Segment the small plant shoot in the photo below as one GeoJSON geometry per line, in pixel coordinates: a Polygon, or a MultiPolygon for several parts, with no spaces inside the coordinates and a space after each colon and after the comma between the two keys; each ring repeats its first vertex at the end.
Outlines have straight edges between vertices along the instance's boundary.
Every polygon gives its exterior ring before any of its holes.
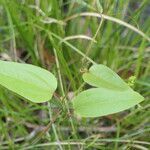
{"type": "Polygon", "coordinates": [[[96,87],[97,88],[92,88],[88,90],[82,92],[74,98],[73,103],[75,113],[83,117],[97,117],[111,114],[119,112],[127,109],[136,105],[145,99],[144,98],[144,97],[130,88],[116,73],[109,68],[103,65],[93,65],[89,70],[89,72],[83,74],[83,78],[85,82],[91,85],[96,87]]]}
{"type": "Polygon", "coordinates": [[[36,103],[40,103],[45,102],[50,100],[53,94],[57,87],[57,81],[53,74],[46,70],[39,67],[28,64],[24,64],[13,62],[0,61],[0,85],[19,95],[24,98],[36,103]]]}
{"type": "Polygon", "coordinates": [[[130,150],[135,149],[148,150],[150,146],[149,135],[150,97],[150,19],[150,0],[64,0],[0,0],[0,104],[0,150],[7,149],[40,150],[76,150],[80,149],[84,150],[130,150]]]}

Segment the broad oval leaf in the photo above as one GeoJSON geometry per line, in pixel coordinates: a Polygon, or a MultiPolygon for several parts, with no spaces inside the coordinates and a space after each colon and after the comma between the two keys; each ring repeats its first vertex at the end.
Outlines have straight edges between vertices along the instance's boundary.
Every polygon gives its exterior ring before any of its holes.
{"type": "Polygon", "coordinates": [[[57,81],[53,74],[46,70],[39,67],[28,64],[24,64],[13,62],[1,61],[0,59],[0,85],[1,85],[6,88],[23,97],[33,102],[38,103],[45,102],[51,99],[52,96],[57,87],[57,81]]]}
{"type": "Polygon", "coordinates": [[[116,74],[116,73],[106,66],[101,64],[97,64],[90,67],[89,72],[84,73],[83,76],[83,80],[89,84],[96,87],[103,87],[115,90],[126,90],[131,88],[116,74]]]}
{"type": "Polygon", "coordinates": [[[138,93],[132,90],[119,91],[105,88],[93,88],[82,92],[77,96],[73,99],[73,104],[76,115],[77,114],[83,117],[94,117],[103,116],[119,112],[127,109],[141,102],[144,98],[138,93]]]}

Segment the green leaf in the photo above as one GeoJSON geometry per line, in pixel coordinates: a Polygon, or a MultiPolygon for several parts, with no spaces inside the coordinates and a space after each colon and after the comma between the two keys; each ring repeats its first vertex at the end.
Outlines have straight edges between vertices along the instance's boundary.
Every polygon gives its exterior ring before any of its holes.
{"type": "Polygon", "coordinates": [[[119,112],[127,109],[139,103],[144,99],[141,95],[136,92],[135,92],[132,90],[119,91],[105,88],[93,88],[82,92],[77,96],[73,99],[73,104],[76,115],[77,114],[83,117],[94,117],[103,116],[119,112]]]}
{"type": "Polygon", "coordinates": [[[116,73],[106,66],[104,65],[99,64],[97,65],[93,65],[89,70],[89,72],[83,74],[83,80],[89,84],[96,87],[103,87],[115,90],[127,90],[131,88],[116,74],[116,73]]]}
{"type": "Polygon", "coordinates": [[[10,90],[24,98],[36,103],[38,103],[45,102],[50,100],[53,94],[57,87],[57,81],[53,74],[46,70],[39,67],[28,64],[22,64],[14,62],[10,62],[2,61],[0,59],[0,85],[10,90]]]}
{"type": "Polygon", "coordinates": [[[93,65],[89,70],[89,72],[84,73],[83,76],[84,81],[93,86],[97,87],[98,88],[93,88],[82,92],[77,96],[74,98],[73,103],[75,113],[83,117],[95,117],[107,115],[119,112],[127,109],[139,103],[144,100],[144,97],[142,96],[138,93],[134,91],[129,87],[127,83],[126,83],[113,71],[109,68],[103,65],[93,65]]]}

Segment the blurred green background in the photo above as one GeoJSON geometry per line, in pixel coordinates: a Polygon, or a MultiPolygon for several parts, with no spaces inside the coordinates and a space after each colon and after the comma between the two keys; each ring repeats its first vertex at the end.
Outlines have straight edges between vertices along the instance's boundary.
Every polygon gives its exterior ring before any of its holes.
{"type": "Polygon", "coordinates": [[[0,60],[6,60],[17,61],[23,63],[30,63],[50,70],[58,78],[58,88],[50,105],[46,103],[44,104],[35,104],[28,101],[24,101],[17,97],[7,90],[0,87],[0,149],[92,149],[118,150],[135,149],[148,150],[150,147],[150,113],[149,109],[150,105],[149,101],[150,95],[150,40],[148,37],[150,34],[150,1],[148,0],[62,0],[0,0],[0,60]],[[81,52],[95,62],[107,65],[120,75],[127,83],[130,76],[135,76],[136,80],[133,88],[145,97],[145,101],[139,106],[123,112],[108,116],[91,119],[80,118],[76,116],[68,115],[68,107],[71,107],[71,99],[76,91],[89,88],[83,85],[82,72],[89,67],[89,63],[87,59],[80,54],[81,52]],[[134,32],[131,27],[125,25],[128,23],[136,28],[134,32]],[[57,113],[60,108],[64,109],[58,117],[57,113]],[[51,119],[49,130],[44,130],[51,119]],[[91,15],[91,13],[99,15],[101,19],[91,15]],[[101,17],[101,13],[108,17],[108,19],[101,17]],[[87,12],[87,16],[83,16],[83,12],[87,12]],[[115,23],[112,21],[118,18],[115,23]],[[122,24],[119,23],[122,19],[122,24]],[[142,37],[140,34],[142,30],[142,37]]]}

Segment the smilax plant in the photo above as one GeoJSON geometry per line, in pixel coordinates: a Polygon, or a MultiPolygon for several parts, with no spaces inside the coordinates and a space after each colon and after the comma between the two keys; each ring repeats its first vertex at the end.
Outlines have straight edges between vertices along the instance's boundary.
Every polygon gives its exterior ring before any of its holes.
{"type": "MultiPolygon", "coordinates": [[[[122,111],[134,106],[144,100],[143,96],[136,92],[128,86],[128,84],[123,81],[118,75],[109,68],[103,65],[99,64],[94,64],[88,71],[83,74],[83,80],[90,85],[94,87],[84,91],[78,94],[73,100],[73,106],[75,113],[83,117],[95,117],[102,116],[122,111]]],[[[51,99],[53,94],[57,87],[57,81],[53,74],[46,70],[39,67],[28,64],[22,64],[15,62],[0,61],[0,85],[17,94],[22,97],[31,101],[35,103],[40,103],[48,101],[51,99]]]]}

